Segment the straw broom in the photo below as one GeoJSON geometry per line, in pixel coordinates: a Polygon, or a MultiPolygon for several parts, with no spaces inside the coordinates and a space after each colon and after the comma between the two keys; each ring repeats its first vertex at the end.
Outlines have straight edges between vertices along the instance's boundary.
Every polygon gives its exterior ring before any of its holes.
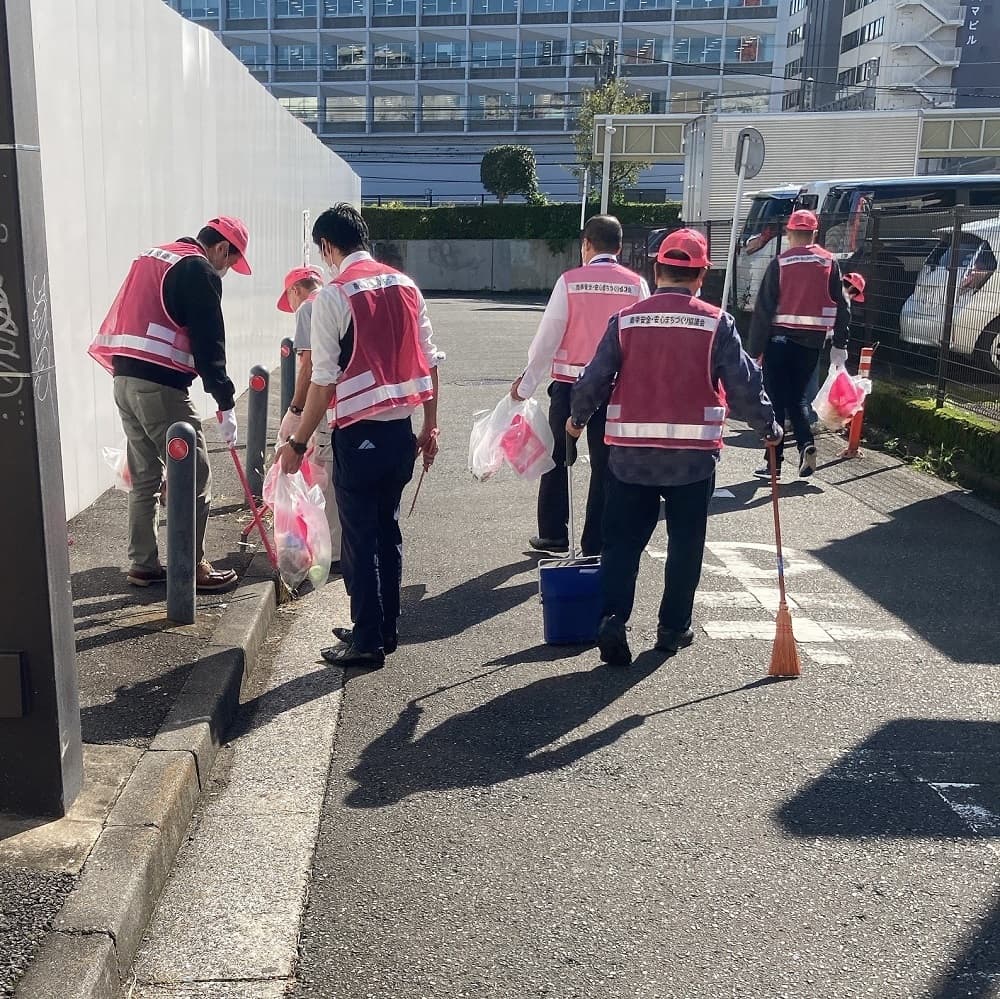
{"type": "Polygon", "coordinates": [[[769,459],[777,558],[778,577],[780,598],[776,622],[776,634],[773,645],[768,673],[769,677],[795,678],[801,675],[801,664],[793,632],[791,615],[786,602],[786,595],[779,512],[776,446],[769,444],[769,459]]]}

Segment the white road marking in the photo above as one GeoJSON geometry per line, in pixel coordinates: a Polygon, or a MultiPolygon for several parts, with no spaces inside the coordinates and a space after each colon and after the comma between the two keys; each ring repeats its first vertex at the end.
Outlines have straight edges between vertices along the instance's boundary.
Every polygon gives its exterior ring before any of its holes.
{"type": "MultiPolygon", "coordinates": [[[[731,576],[742,582],[776,579],[776,548],[772,545],[747,542],[708,542],[705,549],[721,563],[721,567],[709,564],[705,566],[706,571],[719,575],[731,576]]],[[[793,549],[783,548],[784,568],[786,578],[794,575],[822,570],[821,565],[793,549]]]]}
{"type": "MultiPolygon", "coordinates": [[[[754,622],[750,621],[711,621],[702,623],[703,629],[708,637],[722,639],[753,639],[771,641],[775,636],[775,625],[773,621],[754,622]]],[[[798,617],[793,620],[793,632],[797,641],[804,643],[814,642],[829,643],[833,641],[828,633],[816,623],[807,618],[798,617]]]]}
{"type": "Polygon", "coordinates": [[[832,641],[857,641],[876,640],[882,642],[909,642],[913,639],[908,633],[900,629],[886,629],[866,627],[859,627],[823,622],[820,626],[830,634],[832,641]]]}
{"type": "Polygon", "coordinates": [[[735,494],[730,490],[722,488],[717,488],[713,494],[713,498],[720,498],[735,499],[735,494]]]}
{"type": "Polygon", "coordinates": [[[936,792],[943,802],[969,826],[975,833],[995,835],[1000,829],[1000,816],[974,802],[955,800],[958,796],[953,792],[961,790],[972,790],[980,785],[974,785],[927,781],[926,783],[936,792]]]}
{"type": "Polygon", "coordinates": [[[696,605],[711,608],[755,609],[760,607],[760,603],[753,594],[743,591],[706,591],[696,593],[695,600],[696,605]]]}
{"type": "Polygon", "coordinates": [[[848,666],[853,665],[853,659],[845,652],[825,645],[810,643],[800,643],[800,650],[819,666],[848,666]]]}

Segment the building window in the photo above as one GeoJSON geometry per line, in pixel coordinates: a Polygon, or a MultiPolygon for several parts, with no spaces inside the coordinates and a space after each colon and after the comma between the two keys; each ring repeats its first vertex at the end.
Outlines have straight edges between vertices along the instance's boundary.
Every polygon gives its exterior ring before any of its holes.
{"type": "Polygon", "coordinates": [[[275,0],[275,17],[293,17],[297,18],[316,17],[318,13],[318,0],[275,0]]]}
{"type": "Polygon", "coordinates": [[[788,33],[787,38],[787,45],[791,47],[801,43],[804,37],[804,26],[800,25],[788,33]]]}
{"type": "Polygon", "coordinates": [[[524,42],[522,46],[522,65],[530,67],[555,67],[561,70],[566,63],[566,42],[562,39],[531,39],[524,42]]]}
{"type": "Polygon", "coordinates": [[[513,118],[516,102],[512,92],[502,93],[478,94],[473,97],[472,106],[472,117],[481,120],[508,120],[513,118]]]}
{"type": "Polygon", "coordinates": [[[806,0],[791,0],[789,10],[789,16],[793,16],[806,8],[806,0]]]}
{"type": "Polygon", "coordinates": [[[573,40],[573,65],[602,66],[609,44],[608,40],[602,39],[573,40]]]}
{"type": "Polygon", "coordinates": [[[373,65],[375,69],[395,69],[412,66],[416,63],[416,46],[414,42],[386,41],[375,44],[373,50],[373,65]]]}
{"type": "Polygon", "coordinates": [[[322,51],[323,64],[326,69],[339,69],[364,68],[367,61],[367,52],[365,44],[346,42],[337,44],[324,44],[322,51]]]}
{"type": "Polygon", "coordinates": [[[376,95],[373,102],[374,118],[375,122],[386,122],[413,121],[415,117],[415,98],[411,95],[376,95]]]}
{"type": "Polygon", "coordinates": [[[324,16],[329,18],[346,17],[363,18],[365,14],[365,0],[324,0],[324,16]]]}
{"type": "Polygon", "coordinates": [[[268,15],[267,0],[227,0],[226,11],[227,18],[231,20],[252,19],[266,19],[268,15]]]}
{"type": "Polygon", "coordinates": [[[340,94],[336,97],[328,97],[325,101],[325,115],[327,123],[349,123],[364,122],[366,118],[366,109],[367,105],[365,96],[340,94]]]}
{"type": "Polygon", "coordinates": [[[318,97],[281,97],[278,102],[296,118],[302,121],[315,123],[318,119],[318,97]]]}
{"type": "Polygon", "coordinates": [[[861,9],[876,1],[874,0],[846,0],[844,10],[844,15],[845,17],[861,9]]]}
{"type": "Polygon", "coordinates": [[[422,7],[422,11],[424,15],[464,15],[467,10],[467,4],[466,0],[423,0],[422,7]]]}
{"type": "Polygon", "coordinates": [[[882,36],[884,32],[885,17],[880,17],[843,37],[841,51],[843,53],[851,50],[882,36]]]}
{"type": "Polygon", "coordinates": [[[456,94],[426,94],[421,96],[421,108],[422,116],[425,121],[455,121],[459,128],[464,116],[460,96],[456,94]]]}
{"type": "Polygon", "coordinates": [[[620,9],[620,4],[619,0],[573,0],[573,10],[576,12],[616,11],[620,9]]]}
{"type": "Polygon", "coordinates": [[[562,94],[531,92],[521,92],[520,113],[523,118],[538,120],[560,120],[564,117],[566,102],[566,95],[562,94]]]}
{"type": "Polygon", "coordinates": [[[718,37],[708,37],[699,35],[691,37],[675,37],[673,52],[673,61],[692,65],[703,64],[719,65],[721,59],[722,39],[718,37]]]}
{"type": "Polygon", "coordinates": [[[245,66],[252,71],[266,71],[269,60],[269,47],[265,44],[258,44],[243,43],[231,45],[230,49],[245,66]]]}
{"type": "Polygon", "coordinates": [[[465,56],[465,45],[460,42],[424,42],[421,51],[421,61],[423,66],[446,68],[459,68],[464,64],[465,56]]]}
{"type": "Polygon", "coordinates": [[[556,13],[568,11],[568,0],[523,0],[523,12],[528,14],[543,13],[556,13]]]}
{"type": "Polygon", "coordinates": [[[843,88],[871,83],[877,78],[880,67],[880,58],[874,58],[847,70],[838,75],[838,85],[843,88]]]}
{"type": "Polygon", "coordinates": [[[275,52],[276,57],[275,62],[278,70],[296,70],[314,68],[317,64],[317,46],[310,44],[302,44],[298,45],[280,45],[276,47],[275,52]]]}
{"type": "Polygon", "coordinates": [[[516,14],[518,7],[518,0],[473,0],[473,4],[472,13],[477,15],[490,14],[516,14]]]}
{"type": "Polygon", "coordinates": [[[803,61],[801,57],[786,64],[784,75],[786,79],[791,79],[800,75],[802,71],[803,61]]]}
{"type": "Polygon", "coordinates": [[[793,90],[785,93],[782,100],[782,110],[792,110],[801,106],[801,90],[793,90]]]}
{"type": "Polygon", "coordinates": [[[727,37],[725,45],[725,60],[726,64],[767,62],[771,60],[773,49],[773,37],[754,35],[752,36],[739,36],[727,37]]]}
{"type": "Polygon", "coordinates": [[[417,8],[417,0],[374,0],[373,5],[373,15],[377,17],[386,16],[416,16],[417,8]]]}
{"type": "Polygon", "coordinates": [[[626,39],[622,46],[622,60],[627,65],[652,65],[664,63],[664,39],[626,39]]]}
{"type": "Polygon", "coordinates": [[[640,11],[669,10],[672,5],[672,0],[625,0],[625,10],[640,11]]]}
{"type": "Polygon", "coordinates": [[[218,3],[211,0],[181,0],[180,7],[180,13],[184,16],[191,19],[209,19],[218,17],[220,9],[218,3]]]}
{"type": "Polygon", "coordinates": [[[514,40],[490,40],[486,41],[472,41],[472,64],[474,68],[490,68],[513,67],[516,57],[516,46],[514,40]]]}

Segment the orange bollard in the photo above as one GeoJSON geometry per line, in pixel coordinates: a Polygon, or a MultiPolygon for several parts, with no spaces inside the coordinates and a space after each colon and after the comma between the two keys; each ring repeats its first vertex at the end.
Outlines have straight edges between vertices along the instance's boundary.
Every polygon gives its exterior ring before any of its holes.
{"type": "MultiPolygon", "coordinates": [[[[860,457],[864,455],[860,450],[860,445],[864,419],[864,405],[852,418],[849,433],[848,445],[838,456],[842,458],[860,457]]],[[[872,360],[875,347],[863,347],[861,354],[858,373],[859,377],[870,378],[872,360]]]]}

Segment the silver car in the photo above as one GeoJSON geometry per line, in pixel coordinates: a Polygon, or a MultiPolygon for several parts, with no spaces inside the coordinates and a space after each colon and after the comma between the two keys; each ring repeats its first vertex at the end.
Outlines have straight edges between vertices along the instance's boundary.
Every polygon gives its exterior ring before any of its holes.
{"type": "MultiPolygon", "coordinates": [[[[954,353],[973,358],[976,365],[1000,376],[1000,275],[997,270],[1000,253],[1000,218],[968,223],[962,226],[958,252],[950,347],[954,353]]],[[[949,270],[952,265],[952,230],[935,230],[940,239],[938,244],[927,258],[917,278],[914,292],[904,304],[900,317],[900,338],[909,343],[938,347],[944,330],[946,295],[949,270]]]]}

